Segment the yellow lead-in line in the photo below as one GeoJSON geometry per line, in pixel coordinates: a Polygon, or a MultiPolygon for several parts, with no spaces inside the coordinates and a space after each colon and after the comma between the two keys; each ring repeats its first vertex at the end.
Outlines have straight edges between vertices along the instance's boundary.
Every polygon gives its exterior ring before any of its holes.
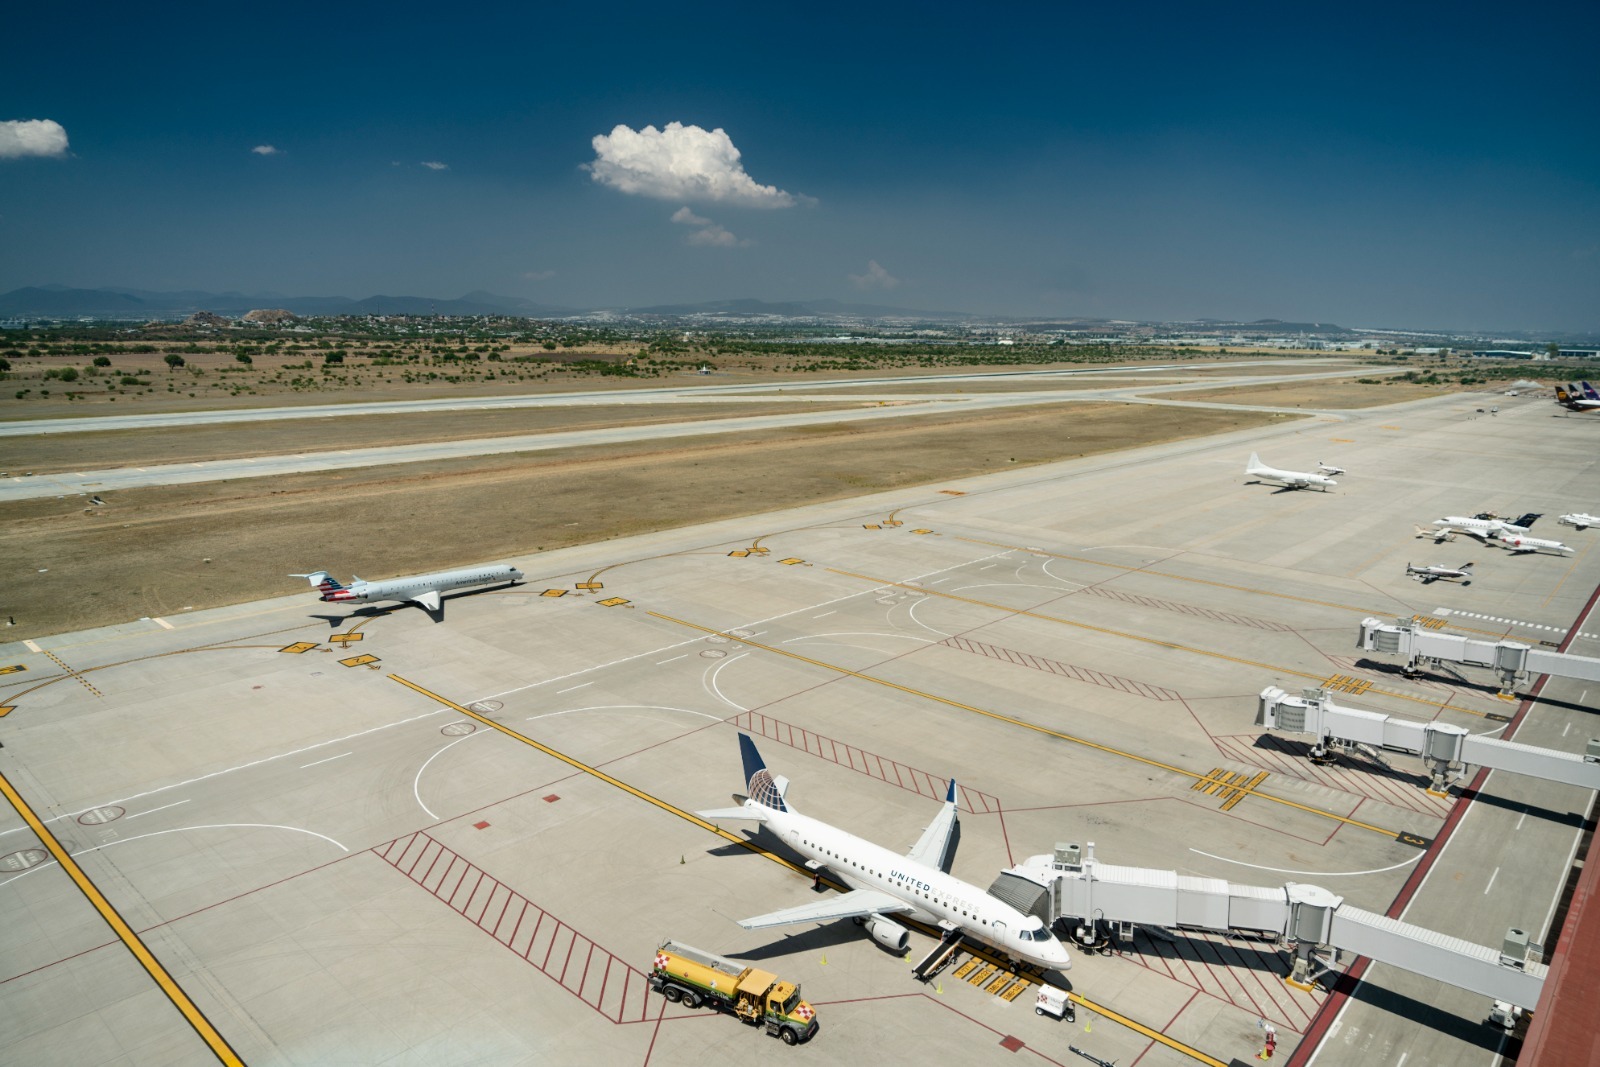
{"type": "MultiPolygon", "coordinates": [[[[826,568],[832,573],[863,580],[878,585],[899,587],[934,596],[1019,615],[1179,651],[1187,652],[1315,681],[1324,688],[1329,677],[1187,645],[1051,615],[1035,611],[962,596],[918,585],[877,578],[835,568],[826,568]]],[[[1440,702],[1372,684],[1368,691],[1438,708],[1449,707],[1461,713],[1483,717],[1484,713],[1446,701],[1440,702]]]]}
{"type": "MultiPolygon", "coordinates": [[[[1192,779],[1204,779],[1205,775],[1125,750],[1062,732],[1005,714],[981,708],[831,663],[660,613],[652,611],[648,613],[660,619],[766,651],[961,710],[1009,724],[1192,779]]],[[[1246,793],[1268,801],[1400,840],[1399,832],[1246,788],[1246,793]]]]}
{"type": "MultiPolygon", "coordinates": [[[[498,722],[429,690],[396,674],[389,674],[390,679],[432,700],[631,795],[801,875],[812,877],[812,872],[670,803],[634,787],[602,771],[530,738],[498,722]]],[[[1222,1061],[1124,1016],[1077,993],[1068,992],[1070,999],[1125,1027],[1210,1067],[1228,1067],[1222,1061]]],[[[932,937],[944,933],[904,916],[896,916],[897,921],[905,922],[932,937]]],[[[998,965],[1010,965],[985,951],[978,950],[971,953],[998,965]]],[[[1041,984],[1041,979],[1025,971],[1018,976],[1031,984],[1041,984]]],[[[832,888],[842,890],[848,888],[826,877],[818,879],[832,888]]]]}
{"type": "Polygon", "coordinates": [[[96,910],[222,1063],[242,1067],[244,1062],[198,1008],[44,824],[4,774],[0,772],[0,790],[96,910]]]}

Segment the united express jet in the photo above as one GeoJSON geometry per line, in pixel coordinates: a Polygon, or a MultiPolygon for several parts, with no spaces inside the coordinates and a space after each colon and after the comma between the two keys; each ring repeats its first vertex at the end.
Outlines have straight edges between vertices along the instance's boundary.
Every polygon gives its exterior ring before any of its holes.
{"type": "Polygon", "coordinates": [[[743,928],[754,929],[804,923],[823,923],[849,918],[863,925],[876,941],[895,952],[904,952],[909,943],[909,930],[889,917],[901,914],[984,943],[1013,958],[1049,969],[1067,970],[1071,961],[1067,950],[1038,917],[1025,913],[948,873],[953,859],[952,841],[957,822],[955,782],[951,780],[943,806],[912,848],[904,855],[795,811],[786,799],[788,779],[770,774],[749,736],[740,733],[740,745],[748,796],[734,794],[739,807],[698,812],[706,820],[744,819],[763,824],[795,852],[805,857],[810,870],[830,869],[851,890],[832,898],[738,921],[743,928]]]}

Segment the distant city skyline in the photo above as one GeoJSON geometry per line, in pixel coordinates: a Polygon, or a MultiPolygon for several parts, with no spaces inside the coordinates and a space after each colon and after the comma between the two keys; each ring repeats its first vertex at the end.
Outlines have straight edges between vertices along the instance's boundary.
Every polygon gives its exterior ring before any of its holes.
{"type": "Polygon", "coordinates": [[[627,5],[580,11],[505,6],[452,15],[407,4],[256,12],[192,8],[19,11],[0,85],[0,291],[45,284],[347,296],[500,293],[545,305],[633,307],[735,299],[840,301],[1012,317],[1281,320],[1460,331],[1600,332],[1600,119],[1588,55],[1600,18],[1593,4],[1427,6],[1069,8],[1043,5],[956,18],[905,4],[832,11],[714,6],[683,12],[627,5]]]}

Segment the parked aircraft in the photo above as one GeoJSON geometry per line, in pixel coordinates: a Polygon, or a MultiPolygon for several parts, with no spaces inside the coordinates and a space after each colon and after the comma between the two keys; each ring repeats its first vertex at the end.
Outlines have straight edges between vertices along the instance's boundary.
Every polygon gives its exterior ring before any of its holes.
{"type": "Polygon", "coordinates": [[[499,583],[517,584],[524,579],[522,572],[508,565],[492,565],[372,582],[354,578],[348,587],[338,582],[325,570],[289,576],[307,578],[325,602],[358,604],[382,601],[413,602],[436,614],[442,609],[441,594],[456,589],[499,583]]]}
{"type": "Polygon", "coordinates": [[[1554,540],[1530,538],[1523,535],[1503,531],[1496,535],[1499,541],[1516,554],[1525,554],[1540,551],[1549,551],[1564,555],[1573,555],[1574,549],[1554,540]]]}
{"type": "Polygon", "coordinates": [[[1280,484],[1287,488],[1296,489],[1318,486],[1325,490],[1329,487],[1337,485],[1336,481],[1323,475],[1310,472],[1298,472],[1279,469],[1264,464],[1254,451],[1248,459],[1245,474],[1258,481],[1280,484]]]}
{"type": "Polygon", "coordinates": [[[1463,585],[1470,584],[1473,562],[1469,562],[1456,569],[1442,564],[1436,564],[1420,567],[1416,567],[1408,563],[1406,567],[1406,576],[1418,578],[1423,584],[1430,584],[1436,580],[1461,581],[1463,585]]]}
{"type": "Polygon", "coordinates": [[[1336,476],[1346,474],[1346,468],[1328,464],[1318,459],[1317,468],[1320,473],[1330,476],[1336,476]]]}
{"type": "Polygon", "coordinates": [[[1527,513],[1512,521],[1500,518],[1490,513],[1481,513],[1473,517],[1451,516],[1432,521],[1433,531],[1417,527],[1417,536],[1432,536],[1435,542],[1453,540],[1455,534],[1462,533],[1480,540],[1486,541],[1503,533],[1526,534],[1536,520],[1540,517],[1540,513],[1527,513]]]}
{"type": "Polygon", "coordinates": [[[1558,384],[1556,388],[1556,401],[1572,409],[1581,411],[1600,410],[1600,397],[1589,397],[1575,385],[1570,383],[1564,388],[1558,384]]]}
{"type": "Polygon", "coordinates": [[[892,951],[903,953],[909,942],[909,931],[888,916],[905,915],[985,943],[1012,957],[1050,969],[1065,970],[1071,966],[1068,951],[1037,916],[1026,914],[951,874],[953,836],[957,825],[955,782],[951,782],[939,813],[905,856],[796,811],[787,802],[788,779],[771,775],[749,736],[740,733],[740,749],[749,796],[733,794],[740,807],[698,812],[706,820],[747,819],[764,825],[793,851],[807,858],[806,866],[816,872],[825,866],[851,889],[830,899],[739,920],[741,927],[755,929],[803,923],[824,923],[850,917],[865,926],[872,938],[892,951]]]}
{"type": "Polygon", "coordinates": [[[1584,513],[1571,513],[1560,516],[1559,521],[1564,524],[1572,525],[1581,530],[1593,525],[1600,525],[1600,517],[1595,516],[1584,513]]]}

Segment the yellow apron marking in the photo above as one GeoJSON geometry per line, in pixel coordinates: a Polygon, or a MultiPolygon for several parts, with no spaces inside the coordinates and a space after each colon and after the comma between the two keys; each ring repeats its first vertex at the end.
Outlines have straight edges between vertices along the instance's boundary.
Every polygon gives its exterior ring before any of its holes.
{"type": "Polygon", "coordinates": [[[603,583],[595,581],[575,583],[575,588],[579,590],[592,591],[596,591],[603,588],[603,583]]]}
{"type": "MultiPolygon", "coordinates": [[[[914,589],[925,594],[988,608],[1010,614],[1028,617],[1165,648],[1219,659],[1276,673],[1305,678],[1324,684],[1324,676],[1188,645],[1064,618],[1022,608],[1018,608],[954,594],[926,587],[877,578],[835,568],[827,568],[830,572],[867,581],[877,585],[914,589]]],[[[1484,713],[1446,701],[1440,702],[1367,682],[1368,688],[1388,696],[1438,708],[1449,706],[1460,712],[1482,717],[1484,713]]]]}
{"type": "Polygon", "coordinates": [[[278,651],[282,653],[293,654],[301,654],[318,647],[318,642],[301,641],[281,648],[278,651]]]}
{"type": "MultiPolygon", "coordinates": [[[[1193,771],[1080,737],[1051,729],[1019,718],[981,708],[814,658],[653,611],[649,611],[650,616],[783,656],[975,714],[1136,762],[1190,779],[1206,777],[1193,771]]],[[[1396,831],[1264,793],[1254,793],[1265,800],[1394,838],[1396,831]]]]}
{"type": "Polygon", "coordinates": [[[177,983],[38,817],[4,774],[0,772],[0,790],[96,910],[222,1063],[242,1067],[244,1062],[177,983]]]}
{"type": "Polygon", "coordinates": [[[779,561],[780,564],[785,565],[796,565],[804,563],[803,559],[796,557],[791,557],[779,561]]]}
{"type": "Polygon", "coordinates": [[[611,607],[627,605],[631,602],[628,599],[619,597],[613,597],[596,602],[598,605],[611,607]]]}
{"type": "Polygon", "coordinates": [[[17,664],[4,667],[0,667],[0,675],[4,675],[26,671],[27,669],[26,665],[17,664]]]}
{"type": "Polygon", "coordinates": [[[545,589],[540,595],[544,597],[559,597],[567,595],[567,590],[563,589],[545,589]]]}
{"type": "Polygon", "coordinates": [[[347,667],[355,667],[373,664],[379,662],[379,658],[369,654],[363,654],[361,655],[339,660],[340,664],[347,667]]]}
{"type": "Polygon", "coordinates": [[[330,643],[339,643],[342,647],[347,648],[350,643],[357,642],[364,640],[364,634],[356,631],[349,631],[351,632],[330,635],[328,639],[330,643]]]}
{"type": "MultiPolygon", "coordinates": [[[[600,770],[526,736],[509,727],[429,690],[396,674],[389,674],[390,679],[434,701],[543,753],[581,772],[585,773],[742,848],[761,856],[809,880],[816,878],[812,871],[772,853],[687,811],[632,786],[600,770]]],[[[1210,1067],[1228,1067],[1223,1062],[1078,995],[1069,993],[1071,999],[1132,1030],[1210,1067]]],[[[984,958],[987,950],[967,943],[967,950],[974,956],[956,972],[959,977],[965,969],[983,958],[987,972],[992,973],[998,966],[984,958]]],[[[943,931],[900,915],[896,919],[928,935],[936,937],[943,931]]],[[[815,879],[837,890],[844,890],[845,886],[827,877],[815,879]]],[[[1031,984],[1042,980],[1025,974],[1021,979],[1031,984]]]]}
{"type": "Polygon", "coordinates": [[[744,558],[752,555],[749,549],[738,549],[728,552],[728,557],[740,558],[744,558]]]}

